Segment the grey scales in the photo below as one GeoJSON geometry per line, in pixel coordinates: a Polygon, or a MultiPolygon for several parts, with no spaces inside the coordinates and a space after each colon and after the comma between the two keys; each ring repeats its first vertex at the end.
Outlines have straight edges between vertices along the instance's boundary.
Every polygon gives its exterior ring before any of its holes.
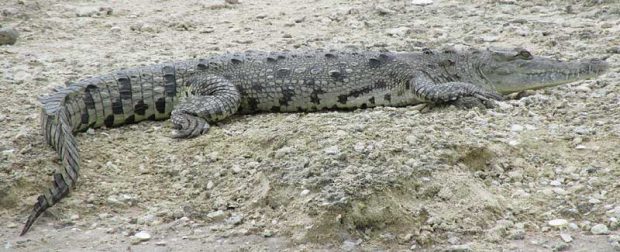
{"type": "Polygon", "coordinates": [[[239,113],[245,114],[261,112],[308,112],[332,109],[350,109],[380,106],[404,106],[424,103],[466,105],[471,103],[488,106],[505,94],[531,89],[544,88],[596,76],[606,71],[609,65],[603,60],[593,59],[566,61],[534,56],[525,49],[466,49],[462,50],[448,49],[437,50],[425,49],[418,52],[384,52],[317,50],[274,52],[249,51],[241,53],[229,53],[211,57],[125,69],[81,80],[59,89],[50,95],[39,98],[42,104],[42,134],[59,155],[62,165],[53,175],[53,184],[39,196],[20,235],[24,235],[43,212],[63,199],[75,186],[79,176],[80,160],[75,134],[90,128],[114,127],[146,120],[159,120],[171,118],[175,131],[172,136],[176,138],[196,137],[207,132],[211,123],[239,113]]]}

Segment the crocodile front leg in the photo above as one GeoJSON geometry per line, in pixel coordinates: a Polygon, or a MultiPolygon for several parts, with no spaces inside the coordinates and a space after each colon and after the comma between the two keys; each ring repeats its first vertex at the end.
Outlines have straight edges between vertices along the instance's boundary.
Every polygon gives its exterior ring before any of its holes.
{"type": "Polygon", "coordinates": [[[188,79],[188,84],[190,88],[191,96],[187,97],[176,106],[171,115],[171,119],[176,129],[172,136],[174,138],[192,138],[198,136],[207,132],[209,128],[209,122],[213,122],[221,120],[237,112],[240,102],[240,94],[234,85],[226,79],[215,75],[198,75],[188,79]]]}
{"type": "Polygon", "coordinates": [[[493,90],[489,90],[473,84],[465,82],[452,82],[437,83],[430,78],[425,73],[419,72],[410,80],[410,85],[416,96],[423,100],[438,104],[453,104],[458,107],[465,108],[480,106],[491,107],[493,104],[492,100],[501,100],[503,99],[501,95],[493,90]]]}

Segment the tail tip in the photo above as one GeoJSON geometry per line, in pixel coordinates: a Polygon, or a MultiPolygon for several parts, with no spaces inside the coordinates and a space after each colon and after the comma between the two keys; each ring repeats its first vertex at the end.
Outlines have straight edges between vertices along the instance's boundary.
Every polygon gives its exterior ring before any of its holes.
{"type": "Polygon", "coordinates": [[[46,199],[42,194],[41,196],[39,196],[36,203],[34,204],[33,209],[26,222],[20,234],[20,236],[22,236],[26,234],[30,229],[39,216],[49,207],[48,203],[46,199]]]}

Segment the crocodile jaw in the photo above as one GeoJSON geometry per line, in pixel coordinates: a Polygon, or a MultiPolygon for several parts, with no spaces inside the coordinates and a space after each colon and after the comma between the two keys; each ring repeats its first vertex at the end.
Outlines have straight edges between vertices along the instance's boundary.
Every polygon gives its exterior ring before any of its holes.
{"type": "Polygon", "coordinates": [[[480,68],[480,72],[489,85],[493,86],[498,93],[507,94],[532,89],[537,89],[549,87],[594,77],[604,73],[609,67],[608,63],[598,59],[574,61],[565,62],[541,57],[535,57],[527,60],[522,59],[500,62],[495,61],[480,68]]]}

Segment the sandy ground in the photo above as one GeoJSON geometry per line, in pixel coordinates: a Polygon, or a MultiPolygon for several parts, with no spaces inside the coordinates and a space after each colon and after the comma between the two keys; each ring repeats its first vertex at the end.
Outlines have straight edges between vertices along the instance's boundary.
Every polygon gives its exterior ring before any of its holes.
{"type": "Polygon", "coordinates": [[[0,47],[0,251],[78,250],[193,251],[320,250],[528,251],[620,251],[620,97],[620,4],[615,0],[559,1],[517,1],[513,0],[461,1],[448,0],[420,1],[290,0],[243,1],[239,4],[226,4],[222,1],[144,0],[90,1],[4,0],[0,8],[0,25],[17,29],[21,34],[16,44],[0,47]],[[113,129],[98,129],[78,136],[83,162],[80,184],[70,196],[43,215],[26,236],[17,236],[38,194],[50,184],[52,171],[60,165],[54,152],[41,140],[37,97],[66,82],[119,68],[249,49],[341,48],[352,46],[366,49],[404,51],[453,45],[481,47],[522,46],[539,55],[568,59],[605,56],[613,68],[604,76],[542,91],[529,92],[525,97],[500,102],[496,109],[463,111],[448,107],[421,114],[413,108],[381,108],[343,112],[238,116],[217,125],[207,135],[184,141],[170,139],[170,122],[149,122],[113,129]]]}

